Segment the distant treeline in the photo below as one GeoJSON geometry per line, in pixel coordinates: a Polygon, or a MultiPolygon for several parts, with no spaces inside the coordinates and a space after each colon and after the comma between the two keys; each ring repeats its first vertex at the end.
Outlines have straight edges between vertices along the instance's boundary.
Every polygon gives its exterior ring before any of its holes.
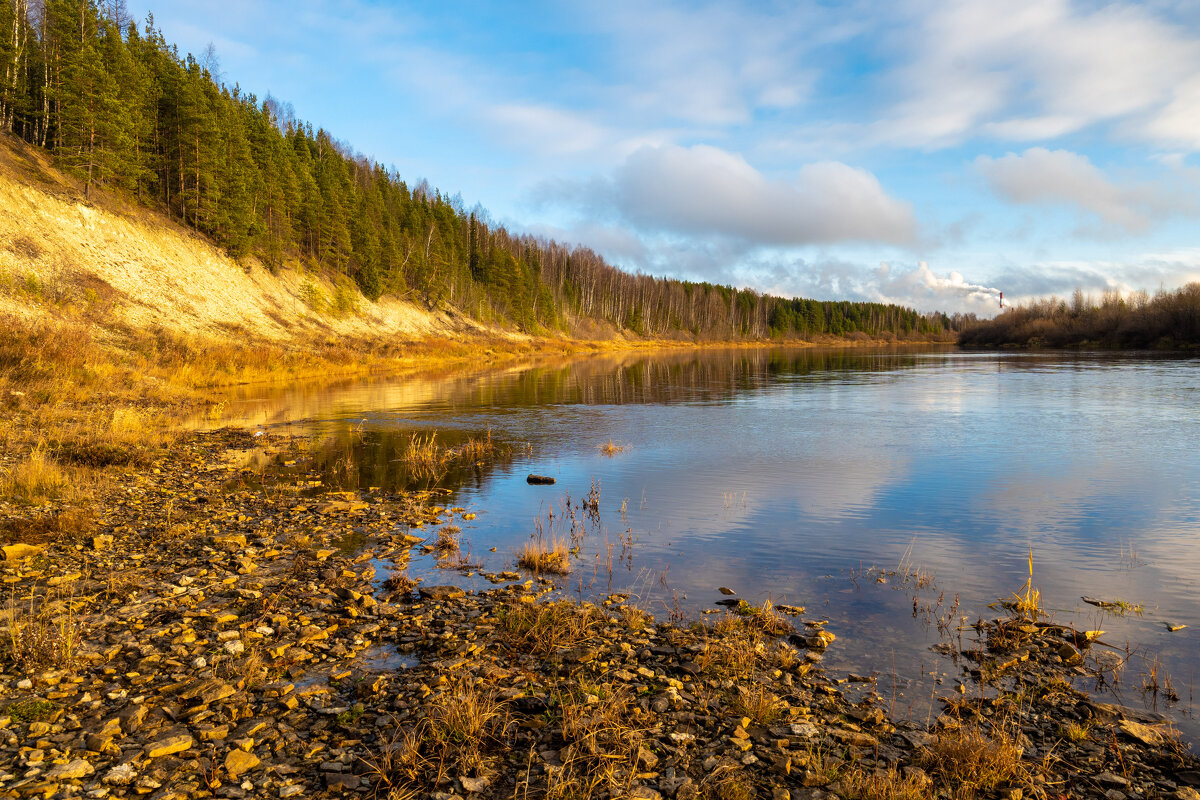
{"type": "Polygon", "coordinates": [[[1098,302],[1086,296],[1078,289],[1070,302],[1051,299],[1009,309],[992,320],[981,322],[962,331],[958,342],[965,346],[1046,346],[1051,347],[1090,346],[1133,348],[1200,346],[1200,283],[1191,283],[1173,292],[1161,292],[1152,297],[1142,292],[1125,298],[1115,292],[1106,292],[1098,302]]]}
{"type": "Polygon", "coordinates": [[[883,304],[789,300],[730,287],[633,275],[615,268],[591,250],[509,232],[490,223],[483,209],[466,210],[460,196],[448,197],[422,181],[412,187],[398,175],[296,117],[289,106],[270,98],[262,100],[214,77],[215,56],[181,56],[149,19],[141,31],[129,19],[122,0],[98,5],[90,0],[0,0],[0,128],[54,154],[59,164],[80,178],[87,196],[98,186],[166,213],[212,239],[236,258],[255,257],[270,268],[296,262],[356,285],[372,301],[384,294],[449,304],[480,320],[513,325],[525,331],[586,330],[589,319],[646,336],[720,339],[822,336],[914,337],[951,336],[971,320],[883,304]]]}

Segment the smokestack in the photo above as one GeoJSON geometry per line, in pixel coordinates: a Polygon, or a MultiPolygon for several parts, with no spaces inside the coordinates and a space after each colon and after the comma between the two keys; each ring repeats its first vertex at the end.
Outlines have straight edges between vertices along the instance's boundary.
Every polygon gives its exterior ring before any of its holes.
{"type": "Polygon", "coordinates": [[[1001,309],[1004,309],[1003,294],[1002,290],[999,294],[999,304],[1001,309]]]}

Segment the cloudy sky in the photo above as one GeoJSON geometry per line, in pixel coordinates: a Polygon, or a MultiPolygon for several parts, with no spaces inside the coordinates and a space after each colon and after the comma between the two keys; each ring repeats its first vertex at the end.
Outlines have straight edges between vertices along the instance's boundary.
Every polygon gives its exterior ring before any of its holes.
{"type": "Polygon", "coordinates": [[[135,17],[153,11],[156,24],[184,52],[215,46],[224,82],[292,103],[297,114],[378,161],[486,208],[497,223],[592,247],[625,269],[726,283],[804,297],[895,301],[927,310],[995,312],[998,289],[1009,299],[1084,291],[1172,289],[1200,276],[1200,2],[1151,0],[1141,3],[1082,0],[894,0],[872,2],[688,3],[622,0],[563,3],[428,3],[292,0],[128,0],[135,17]]]}

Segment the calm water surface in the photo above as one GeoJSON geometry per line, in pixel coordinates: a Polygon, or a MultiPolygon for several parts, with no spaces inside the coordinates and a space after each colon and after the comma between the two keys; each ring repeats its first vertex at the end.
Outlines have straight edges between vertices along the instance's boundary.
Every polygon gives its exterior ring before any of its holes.
{"type": "MultiPolygon", "coordinates": [[[[489,431],[515,454],[497,466],[453,472],[440,484],[454,491],[450,503],[479,513],[462,531],[473,558],[491,571],[512,570],[516,552],[540,527],[544,536],[569,534],[569,512],[595,485],[600,493],[600,518],[590,522],[566,590],[584,597],[629,590],[658,615],[702,616],[727,585],[755,604],[768,598],[807,607],[807,618],[827,618],[838,639],[825,656],[830,671],[880,674],[879,691],[901,713],[924,717],[932,697],[956,686],[962,668],[930,648],[945,640],[936,622],[997,616],[987,605],[1023,587],[1033,549],[1036,585],[1057,620],[1107,632],[1092,654],[1126,663],[1113,690],[1120,701],[1170,716],[1192,742],[1200,740],[1194,709],[1200,638],[1200,359],[1152,355],[985,353],[926,351],[712,350],[596,357],[555,364],[264,392],[232,399],[230,412],[242,424],[273,425],[300,420],[324,442],[314,453],[334,484],[391,487],[411,482],[396,454],[413,432],[433,433],[451,443],[489,431]],[[1148,664],[1158,660],[1179,701],[1141,690],[1148,664]],[[1087,595],[1140,607],[1123,615],[1104,612],[1080,600],[1087,595]],[[557,477],[555,486],[529,486],[524,479],[530,471],[557,477]],[[609,458],[598,449],[610,440],[626,448],[609,458]],[[1190,626],[1172,634],[1167,623],[1190,626]]],[[[482,588],[489,585],[418,559],[409,570],[434,582],[482,588]]]]}

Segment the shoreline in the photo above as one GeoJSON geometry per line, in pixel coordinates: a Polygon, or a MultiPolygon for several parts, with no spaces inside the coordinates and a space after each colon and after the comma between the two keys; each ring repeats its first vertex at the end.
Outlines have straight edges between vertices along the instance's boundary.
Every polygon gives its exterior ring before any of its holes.
{"type": "Polygon", "coordinates": [[[1064,680],[1086,643],[1067,628],[1015,617],[984,625],[961,654],[977,673],[928,726],[891,719],[869,676],[849,681],[823,673],[821,655],[838,645],[835,632],[795,608],[743,607],[700,626],[656,621],[618,594],[598,606],[555,599],[549,581],[525,574],[496,575],[496,589],[478,593],[410,583],[403,577],[409,551],[472,509],[444,509],[435,494],[334,493],[309,497],[304,474],[284,484],[256,488],[242,468],[244,451],[261,446],[281,456],[300,451],[302,441],[278,434],[226,430],[180,434],[138,467],[109,478],[88,511],[63,502],[4,519],[4,574],[11,596],[0,697],[0,796],[291,797],[361,795],[461,798],[576,796],[657,798],[934,797],[942,789],[961,797],[1200,797],[1200,765],[1151,718],[1086,698],[1064,680]]]}

